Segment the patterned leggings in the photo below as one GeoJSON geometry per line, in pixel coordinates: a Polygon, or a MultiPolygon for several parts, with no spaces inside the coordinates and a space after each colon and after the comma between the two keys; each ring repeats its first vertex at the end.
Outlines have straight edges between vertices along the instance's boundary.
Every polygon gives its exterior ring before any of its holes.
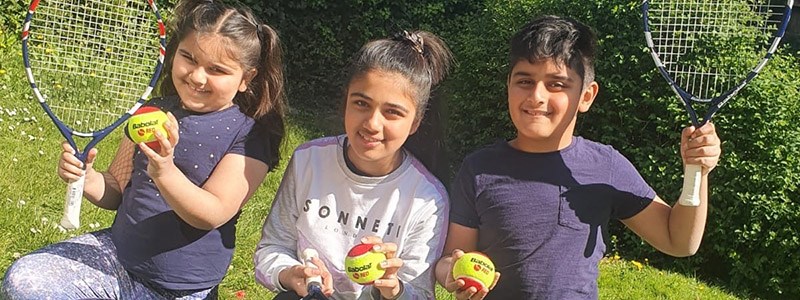
{"type": "Polygon", "coordinates": [[[181,291],[167,290],[153,286],[124,270],[116,255],[116,249],[111,239],[111,234],[109,229],[85,234],[58,243],[52,244],[19,258],[7,270],[0,289],[0,299],[35,299],[39,300],[50,299],[58,300],[77,299],[177,299],[184,300],[217,299],[216,287],[203,290],[181,291]]]}

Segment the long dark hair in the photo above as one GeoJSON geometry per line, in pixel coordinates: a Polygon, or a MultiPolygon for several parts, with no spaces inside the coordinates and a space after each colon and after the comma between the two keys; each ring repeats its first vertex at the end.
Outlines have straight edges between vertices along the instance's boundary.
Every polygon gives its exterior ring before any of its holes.
{"type": "Polygon", "coordinates": [[[443,136],[444,128],[443,103],[433,103],[441,101],[430,101],[432,90],[446,77],[453,62],[453,56],[446,44],[438,36],[426,31],[403,31],[390,38],[374,40],[367,43],[356,53],[350,65],[348,80],[348,84],[366,73],[370,71],[377,70],[399,74],[409,81],[412,95],[417,109],[416,121],[421,123],[417,132],[409,137],[404,146],[436,176],[443,182],[448,174],[448,164],[443,136]],[[430,117],[425,119],[427,113],[430,117]]]}
{"type": "Polygon", "coordinates": [[[175,17],[170,34],[160,88],[161,96],[172,96],[177,94],[171,74],[173,62],[178,46],[182,40],[193,33],[217,35],[226,39],[231,56],[237,59],[244,71],[254,69],[257,73],[253,79],[249,81],[246,92],[238,92],[233,101],[243,113],[253,118],[264,127],[263,137],[269,144],[270,156],[268,164],[271,169],[276,166],[280,158],[280,146],[285,135],[285,119],[286,104],[284,88],[284,77],[281,47],[277,32],[254,15],[250,9],[245,7],[234,7],[217,1],[197,0],[183,0],[175,7],[175,17]]]}

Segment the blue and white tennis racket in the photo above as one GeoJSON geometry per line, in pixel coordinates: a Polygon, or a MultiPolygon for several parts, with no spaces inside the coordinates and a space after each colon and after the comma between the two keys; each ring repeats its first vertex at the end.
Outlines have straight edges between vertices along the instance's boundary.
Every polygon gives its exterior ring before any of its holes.
{"type": "MultiPolygon", "coordinates": [[[[74,150],[76,157],[85,162],[88,151],[121,124],[147,100],[159,77],[165,54],[165,28],[158,10],[152,0],[33,0],[26,15],[22,36],[23,59],[28,79],[38,102],[74,150]],[[76,143],[74,137],[91,138],[82,151],[76,143]]],[[[83,175],[79,180],[69,183],[61,226],[68,229],[79,228],[79,218],[84,179],[83,175]]]]}
{"type": "MultiPolygon", "coordinates": [[[[698,128],[710,120],[713,115],[753,79],[772,57],[779,45],[788,25],[794,0],[649,0],[644,0],[642,5],[645,37],[652,56],[659,71],[682,101],[694,126],[698,128]],[[694,107],[695,103],[705,103],[707,108],[703,119],[699,119],[694,107]],[[752,53],[746,57],[742,53],[752,53]]],[[[683,191],[677,203],[688,206],[698,206],[701,169],[700,165],[689,165],[685,169],[683,191]]]]}

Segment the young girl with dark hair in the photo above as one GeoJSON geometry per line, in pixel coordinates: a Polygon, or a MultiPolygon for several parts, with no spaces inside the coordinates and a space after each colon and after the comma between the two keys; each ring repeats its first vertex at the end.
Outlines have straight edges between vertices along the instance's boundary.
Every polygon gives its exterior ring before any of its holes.
{"type": "MultiPolygon", "coordinates": [[[[117,211],[112,227],[47,246],[22,257],[9,268],[3,281],[1,298],[18,299],[217,299],[216,288],[227,272],[234,252],[236,223],[241,209],[279,160],[278,148],[284,135],[283,117],[284,103],[280,46],[275,31],[256,18],[248,9],[236,8],[212,1],[183,1],[176,8],[176,20],[167,49],[161,97],[149,102],[168,112],[169,121],[164,126],[170,136],[156,134],[160,145],[158,150],[123,139],[107,171],[98,173],[93,166],[98,149],[90,150],[85,168],[86,178],[84,197],[97,206],[117,211]]],[[[84,169],[65,142],[58,167],[58,174],[64,181],[75,180],[84,169]]]]}
{"type": "Polygon", "coordinates": [[[415,155],[415,149],[408,149],[406,141],[422,125],[432,88],[444,78],[452,61],[452,55],[444,42],[434,35],[425,31],[401,32],[394,37],[372,41],[363,46],[353,59],[344,101],[344,135],[313,140],[298,147],[292,157],[263,228],[262,237],[255,254],[256,279],[259,283],[279,293],[277,299],[295,299],[306,294],[305,278],[322,275],[324,292],[334,299],[432,299],[434,295],[433,267],[442,249],[446,230],[448,206],[447,194],[442,184],[415,155]],[[386,253],[387,260],[379,263],[386,273],[371,285],[361,286],[350,281],[344,272],[344,261],[349,249],[359,243],[373,244],[373,251],[386,253]],[[318,268],[306,268],[298,258],[303,249],[317,249],[320,258],[312,260],[318,268]]]}

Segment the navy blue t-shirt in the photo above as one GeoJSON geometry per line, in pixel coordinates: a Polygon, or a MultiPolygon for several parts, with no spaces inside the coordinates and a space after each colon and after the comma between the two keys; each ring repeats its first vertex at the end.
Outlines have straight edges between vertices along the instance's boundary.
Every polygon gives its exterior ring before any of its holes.
{"type": "MultiPolygon", "coordinates": [[[[117,249],[119,258],[124,267],[135,275],[163,288],[175,290],[187,290],[204,289],[217,285],[227,272],[233,253],[235,242],[235,227],[239,214],[215,230],[203,230],[195,228],[183,221],[164,200],[152,179],[145,173],[148,159],[137,147],[134,153],[132,175],[128,186],[124,189],[123,198],[111,228],[113,241],[117,249]]],[[[230,153],[244,155],[267,163],[269,156],[269,141],[263,140],[259,134],[261,129],[253,119],[243,114],[236,105],[220,111],[198,114],[180,108],[178,99],[172,98],[167,100],[151,100],[151,104],[173,113],[178,121],[180,138],[174,153],[174,163],[191,182],[198,186],[203,185],[223,156],[230,153]]]]}
{"type": "Polygon", "coordinates": [[[499,282],[485,299],[593,299],[598,297],[597,281],[599,260],[603,257],[606,247],[603,237],[610,219],[624,219],[633,216],[645,208],[655,198],[655,192],[641,177],[629,161],[611,147],[574,136],[570,146],[559,151],[547,153],[526,153],[513,148],[503,141],[479,150],[466,157],[452,185],[450,221],[479,230],[478,249],[492,259],[501,275],[499,282]]]}

